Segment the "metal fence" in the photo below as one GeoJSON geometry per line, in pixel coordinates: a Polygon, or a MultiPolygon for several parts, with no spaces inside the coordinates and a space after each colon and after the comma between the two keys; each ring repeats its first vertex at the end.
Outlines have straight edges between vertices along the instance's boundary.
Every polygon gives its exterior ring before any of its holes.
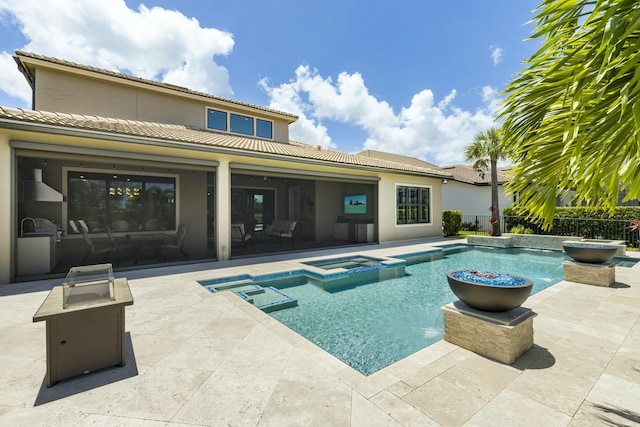
{"type": "Polygon", "coordinates": [[[461,231],[471,232],[475,232],[477,234],[485,234],[491,230],[491,226],[490,222],[491,216],[477,215],[462,215],[461,231]]]}
{"type": "MultiPolygon", "coordinates": [[[[555,218],[551,229],[545,230],[539,225],[527,221],[524,217],[512,216],[503,216],[500,221],[502,232],[511,232],[513,227],[520,226],[530,229],[535,234],[570,236],[575,236],[590,239],[621,240],[626,242],[628,247],[640,247],[640,231],[634,231],[630,230],[631,221],[625,220],[574,218],[555,218]]],[[[486,234],[491,230],[490,215],[462,215],[462,223],[461,230],[478,234],[486,234]]]]}

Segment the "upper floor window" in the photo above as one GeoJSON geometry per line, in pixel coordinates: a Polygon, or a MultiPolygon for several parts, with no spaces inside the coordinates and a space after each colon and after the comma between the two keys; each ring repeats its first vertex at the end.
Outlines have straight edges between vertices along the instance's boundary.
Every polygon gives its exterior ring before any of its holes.
{"type": "Polygon", "coordinates": [[[222,111],[209,109],[207,111],[207,128],[224,131],[227,131],[227,113],[222,111]]]}
{"type": "Polygon", "coordinates": [[[256,119],[256,136],[269,139],[273,139],[273,122],[260,119],[256,119]]]}
{"type": "Polygon", "coordinates": [[[254,128],[253,121],[255,120],[251,117],[230,113],[230,131],[234,133],[238,133],[253,136],[254,134],[254,128]]]}
{"type": "Polygon", "coordinates": [[[268,139],[273,139],[273,122],[267,120],[259,119],[244,115],[211,109],[207,109],[207,121],[206,125],[208,129],[227,131],[234,133],[251,136],[255,136],[268,139]]]}
{"type": "Polygon", "coordinates": [[[396,186],[396,192],[397,224],[406,224],[427,223],[431,222],[430,213],[430,187],[396,186]]]}

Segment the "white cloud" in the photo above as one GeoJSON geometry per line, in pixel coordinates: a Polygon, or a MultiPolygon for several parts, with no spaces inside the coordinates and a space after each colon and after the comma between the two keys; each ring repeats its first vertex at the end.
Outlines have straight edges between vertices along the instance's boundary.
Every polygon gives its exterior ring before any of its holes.
{"type": "Polygon", "coordinates": [[[18,72],[16,64],[12,56],[4,52],[0,52],[0,90],[6,93],[10,96],[16,98],[22,102],[25,107],[30,107],[32,98],[31,93],[31,88],[22,74],[18,72]],[[8,72],[8,70],[16,71],[14,72],[8,72]]]}
{"type": "MultiPolygon", "coordinates": [[[[223,96],[232,94],[227,69],[215,63],[214,56],[229,55],[234,47],[233,35],[216,29],[203,28],[196,19],[185,17],[181,12],[141,5],[135,10],[129,8],[123,0],[26,0],[20,1],[0,0],[0,23],[20,30],[29,43],[17,48],[112,70],[119,70],[146,78],[164,81],[223,96]]],[[[340,73],[335,80],[321,76],[318,71],[306,66],[298,66],[291,81],[272,87],[266,79],[259,82],[269,96],[271,108],[296,114],[300,117],[291,127],[291,139],[332,149],[338,149],[330,134],[331,123],[342,123],[360,128],[366,135],[359,148],[387,151],[419,158],[443,165],[462,162],[462,150],[478,132],[492,126],[496,109],[497,91],[491,87],[482,88],[483,107],[475,112],[464,111],[455,105],[457,92],[453,89],[441,99],[436,99],[432,91],[426,89],[414,95],[409,104],[397,111],[387,102],[372,95],[360,73],[340,73]]],[[[9,53],[0,52],[0,90],[23,101],[28,107],[31,97],[30,89],[18,71],[9,53]]],[[[495,58],[499,58],[502,50],[494,50],[495,58]]]]}
{"type": "Polygon", "coordinates": [[[504,54],[504,50],[502,48],[495,46],[490,46],[489,49],[491,53],[491,57],[494,65],[496,65],[501,62],[504,54]]]}
{"type": "MultiPolygon", "coordinates": [[[[158,7],[148,8],[141,4],[137,10],[130,9],[123,0],[26,0],[20,1],[0,0],[0,19],[8,25],[18,26],[28,41],[27,45],[15,48],[108,69],[124,71],[140,77],[163,81],[218,95],[232,95],[227,69],[215,63],[214,55],[229,55],[235,43],[231,34],[215,29],[201,27],[196,19],[188,18],[179,12],[158,7]]],[[[5,81],[22,78],[14,65],[0,68],[0,80],[5,81]]],[[[31,99],[23,85],[19,93],[11,95],[21,99],[31,99]]],[[[2,52],[3,61],[12,53],[2,52]]]]}
{"type": "Polygon", "coordinates": [[[283,84],[277,87],[270,87],[267,79],[262,79],[259,83],[271,99],[269,107],[280,111],[284,111],[298,115],[298,119],[290,128],[290,139],[309,144],[322,146],[323,148],[336,149],[336,144],[332,142],[328,134],[328,130],[320,121],[307,117],[307,113],[312,113],[312,106],[305,103],[300,96],[301,90],[298,80],[283,84]]]}
{"type": "Polygon", "coordinates": [[[300,120],[291,126],[291,138],[311,144],[330,148],[334,147],[323,120],[329,120],[359,126],[368,135],[361,148],[391,152],[419,158],[443,165],[464,162],[462,152],[478,132],[493,126],[497,92],[496,88],[483,87],[482,97],[486,107],[473,113],[459,109],[454,104],[456,93],[454,89],[437,103],[431,90],[426,89],[415,95],[409,105],[396,114],[387,102],[378,100],[370,94],[360,74],[341,73],[335,83],[331,78],[323,78],[316,70],[312,70],[307,66],[300,66],[296,71],[294,80],[272,88],[265,79],[261,83],[270,98],[270,107],[295,113],[301,116],[300,120]]]}
{"type": "Polygon", "coordinates": [[[499,104],[501,100],[499,97],[499,92],[497,88],[489,86],[484,86],[482,89],[482,99],[486,106],[486,110],[493,112],[497,112],[501,108],[499,104]]]}

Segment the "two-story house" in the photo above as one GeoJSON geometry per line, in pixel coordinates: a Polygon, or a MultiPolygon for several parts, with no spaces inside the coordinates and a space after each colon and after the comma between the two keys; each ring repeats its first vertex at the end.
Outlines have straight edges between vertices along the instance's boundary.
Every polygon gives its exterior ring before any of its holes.
{"type": "Polygon", "coordinates": [[[70,266],[109,261],[116,267],[189,260],[226,260],[236,256],[368,242],[381,242],[441,235],[441,190],[443,171],[328,150],[289,140],[289,126],[297,120],[295,115],[163,83],[21,51],[15,54],[16,63],[33,89],[33,110],[0,107],[0,210],[0,231],[6,237],[0,241],[0,283],[67,272],[70,266]],[[285,225],[292,229],[280,239],[265,231],[285,225]],[[233,230],[252,235],[252,239],[238,243],[233,230]]]}

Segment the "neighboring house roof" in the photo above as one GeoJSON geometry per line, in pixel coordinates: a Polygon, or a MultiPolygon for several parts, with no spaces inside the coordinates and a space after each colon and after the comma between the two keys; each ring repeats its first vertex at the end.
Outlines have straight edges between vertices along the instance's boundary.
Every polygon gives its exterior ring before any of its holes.
{"type": "MultiPolygon", "coordinates": [[[[479,173],[476,169],[471,166],[465,165],[455,165],[451,166],[447,166],[441,167],[442,170],[451,173],[454,180],[475,185],[491,185],[491,177],[489,172],[483,174],[479,173]]],[[[502,168],[498,170],[498,184],[503,184],[511,180],[508,174],[510,168],[502,168]]]]}
{"type": "Polygon", "coordinates": [[[423,167],[324,149],[297,142],[282,143],[244,136],[205,130],[194,129],[181,125],[148,122],[64,113],[59,113],[0,107],[0,128],[7,128],[64,134],[70,134],[76,131],[99,132],[103,138],[120,138],[124,135],[130,138],[143,138],[161,143],[183,143],[191,144],[192,148],[201,147],[209,147],[215,151],[237,151],[238,155],[254,153],[260,156],[276,155],[320,163],[324,162],[360,168],[371,169],[449,179],[451,175],[436,168],[423,167]]]}
{"type": "Polygon", "coordinates": [[[419,167],[423,167],[436,170],[441,170],[441,168],[431,163],[415,158],[407,156],[385,152],[374,150],[365,150],[358,153],[358,155],[386,160],[415,166],[419,167]]]}
{"type": "Polygon", "coordinates": [[[151,85],[155,87],[190,95],[212,99],[218,102],[229,103],[244,107],[261,110],[265,112],[281,116],[292,123],[299,119],[297,115],[268,108],[238,101],[188,89],[188,88],[137,77],[96,67],[76,63],[69,61],[18,50],[15,58],[20,70],[24,73],[31,85],[33,86],[34,77],[33,72],[28,66],[29,62],[39,61],[51,64],[56,66],[69,67],[78,70],[126,80],[133,82],[151,85]]]}

